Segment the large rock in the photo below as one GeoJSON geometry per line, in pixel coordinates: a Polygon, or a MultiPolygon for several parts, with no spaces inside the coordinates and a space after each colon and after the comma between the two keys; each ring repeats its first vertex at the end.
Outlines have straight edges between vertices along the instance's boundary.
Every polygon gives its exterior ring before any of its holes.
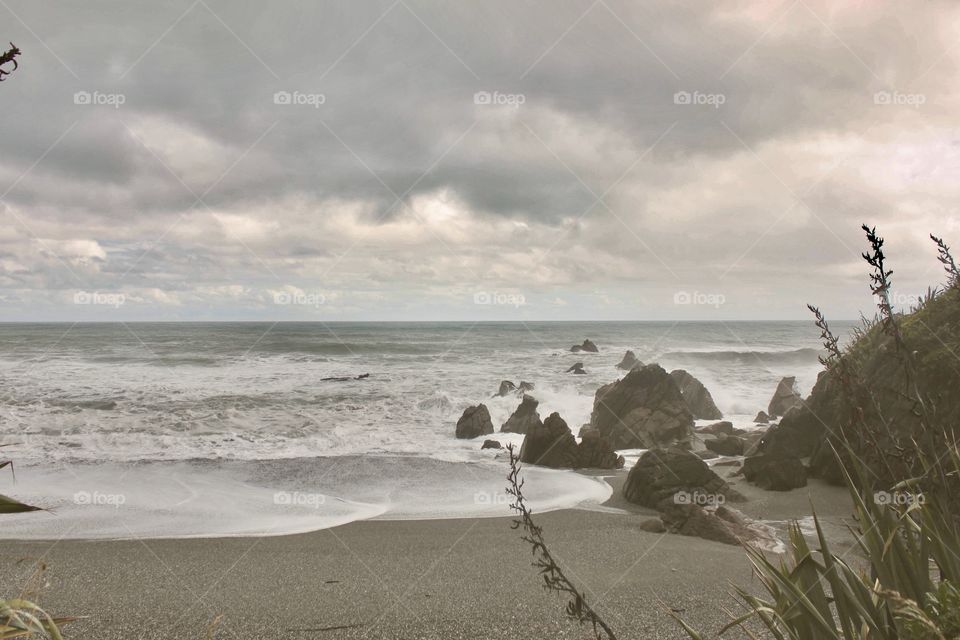
{"type": "Polygon", "coordinates": [[[579,352],[583,352],[598,353],[598,349],[596,345],[589,339],[585,339],[582,345],[575,345],[571,347],[570,351],[575,353],[579,352]]]}
{"type": "Polygon", "coordinates": [[[694,417],[698,419],[719,419],[723,417],[716,405],[710,393],[700,381],[683,369],[678,369],[671,372],[670,376],[676,382],[687,405],[694,417]]]}
{"type": "Polygon", "coordinates": [[[697,429],[698,433],[710,435],[734,435],[735,430],[732,423],[728,421],[720,421],[697,429]]]}
{"type": "Polygon", "coordinates": [[[579,451],[576,440],[568,426],[558,413],[554,412],[542,423],[530,426],[522,444],[520,454],[520,462],[556,468],[574,468],[578,465],[579,451]]]}
{"type": "Polygon", "coordinates": [[[730,545],[752,544],[761,544],[774,542],[769,536],[750,526],[750,521],[739,512],[722,505],[705,507],[697,504],[676,504],[665,509],[661,517],[667,531],[688,536],[693,536],[730,545]]]}
{"type": "Polygon", "coordinates": [[[489,412],[486,406],[481,403],[480,405],[468,407],[458,421],[456,427],[456,437],[462,439],[475,438],[483,435],[492,434],[494,431],[493,426],[489,412]]]}
{"type": "Polygon", "coordinates": [[[644,366],[642,362],[638,359],[632,350],[627,350],[620,362],[616,365],[618,369],[629,370],[635,368],[644,366]]]}
{"type": "Polygon", "coordinates": [[[796,377],[790,376],[781,379],[767,409],[767,413],[771,416],[784,416],[789,410],[795,406],[800,405],[803,401],[796,384],[796,377]]]}
{"type": "Polygon", "coordinates": [[[628,501],[652,508],[664,509],[670,504],[679,504],[691,502],[684,497],[695,496],[706,497],[733,494],[725,481],[715,473],[696,455],[688,451],[676,448],[652,449],[644,453],[630,471],[623,487],[623,495],[628,501]]]}
{"type": "Polygon", "coordinates": [[[675,381],[657,363],[629,371],[621,380],[604,386],[597,390],[590,424],[609,440],[615,449],[634,448],[651,448],[677,444],[688,446],[693,430],[693,418],[675,381]]]}
{"type": "Polygon", "coordinates": [[[578,446],[578,453],[577,468],[616,469],[622,468],[625,462],[623,456],[617,454],[608,441],[594,428],[581,430],[581,441],[578,446]]]}
{"type": "Polygon", "coordinates": [[[538,401],[531,396],[524,394],[522,401],[516,409],[502,426],[500,432],[505,432],[525,434],[532,428],[542,424],[541,419],[537,411],[538,401]]]}
{"type": "Polygon", "coordinates": [[[754,423],[759,424],[766,424],[770,422],[770,416],[766,412],[761,410],[754,419],[754,423]]]}
{"type": "Polygon", "coordinates": [[[805,486],[807,482],[807,471],[800,459],[794,456],[775,454],[766,454],[746,458],[741,470],[746,480],[762,488],[777,491],[786,491],[805,486]]]}

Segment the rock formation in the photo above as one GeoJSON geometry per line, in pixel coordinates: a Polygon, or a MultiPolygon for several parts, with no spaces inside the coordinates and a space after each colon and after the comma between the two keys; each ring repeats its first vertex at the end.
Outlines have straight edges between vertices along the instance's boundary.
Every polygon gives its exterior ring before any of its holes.
{"type": "Polygon", "coordinates": [[[460,439],[476,438],[482,435],[490,434],[494,432],[493,426],[489,412],[487,408],[483,403],[478,405],[468,407],[458,421],[456,427],[456,437],[460,439]]]}
{"type": "Polygon", "coordinates": [[[676,448],[652,449],[644,453],[630,471],[623,487],[623,495],[630,502],[661,510],[669,504],[705,501],[709,501],[710,497],[734,495],[725,481],[712,471],[705,462],[691,452],[676,448]]]}
{"type": "Polygon", "coordinates": [[[596,345],[589,339],[585,339],[582,345],[575,345],[569,350],[574,353],[581,352],[598,353],[598,349],[596,345]]]}
{"type": "Polygon", "coordinates": [[[797,387],[795,377],[789,376],[781,379],[767,409],[767,414],[774,417],[779,416],[784,416],[792,408],[802,403],[802,398],[797,387]]]}
{"type": "Polygon", "coordinates": [[[616,365],[618,369],[626,370],[630,370],[634,368],[644,366],[642,362],[638,359],[632,350],[627,350],[620,362],[616,365]]]}
{"type": "Polygon", "coordinates": [[[696,419],[719,419],[723,417],[716,405],[710,393],[700,381],[684,370],[678,369],[671,372],[670,376],[676,382],[689,409],[696,419]]]}
{"type": "Polygon", "coordinates": [[[525,434],[532,428],[542,424],[541,419],[537,411],[538,401],[531,396],[524,394],[523,399],[516,409],[501,427],[501,432],[505,432],[525,434]]]}
{"type": "Polygon", "coordinates": [[[807,471],[800,459],[795,456],[781,454],[769,453],[746,458],[741,470],[746,480],[762,488],[777,491],[786,491],[807,485],[807,471]]]}
{"type": "Polygon", "coordinates": [[[629,371],[621,380],[604,386],[596,391],[590,424],[609,440],[615,449],[636,448],[649,448],[677,444],[688,446],[693,430],[693,418],[675,381],[657,363],[629,371]]]}
{"type": "Polygon", "coordinates": [[[539,425],[532,425],[526,434],[520,452],[520,462],[556,468],[576,468],[578,459],[578,448],[576,440],[565,421],[560,416],[555,412],[539,425]]]}
{"type": "Polygon", "coordinates": [[[567,373],[582,374],[586,374],[586,372],[583,368],[583,362],[577,362],[565,371],[567,373]]]}

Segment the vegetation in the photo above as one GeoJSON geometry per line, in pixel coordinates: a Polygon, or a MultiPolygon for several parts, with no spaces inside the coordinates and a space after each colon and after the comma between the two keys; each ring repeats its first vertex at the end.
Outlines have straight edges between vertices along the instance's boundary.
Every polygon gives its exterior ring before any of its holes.
{"type": "MultiPolygon", "coordinates": [[[[781,561],[773,562],[762,551],[746,548],[764,594],[737,587],[734,593],[745,611],[720,630],[720,636],[736,628],[753,638],[767,637],[779,640],[946,640],[960,638],[960,448],[954,426],[960,423],[960,355],[960,273],[946,243],[931,235],[948,278],[944,289],[931,289],[906,315],[895,311],[891,300],[892,270],[887,267],[883,240],[873,228],[863,227],[871,250],[862,255],[871,268],[870,288],[877,301],[877,317],[863,323],[850,347],[843,350],[822,313],[811,305],[827,354],[821,361],[846,410],[833,415],[840,421],[830,431],[829,443],[853,502],[857,526],[851,529],[862,555],[848,561],[832,549],[815,513],[816,549],[812,549],[796,522],[790,525],[788,551],[781,561]]],[[[522,525],[538,559],[533,565],[553,577],[558,570],[543,543],[542,533],[518,499],[522,525]]],[[[582,603],[582,595],[565,580],[559,584],[551,577],[545,587],[572,594],[568,613],[582,622],[596,615],[582,603]]],[[[511,495],[520,496],[516,466],[511,455],[511,495]]],[[[703,635],[671,612],[690,637],[699,640],[703,635]]],[[[606,624],[599,628],[613,637],[606,624]]]]}

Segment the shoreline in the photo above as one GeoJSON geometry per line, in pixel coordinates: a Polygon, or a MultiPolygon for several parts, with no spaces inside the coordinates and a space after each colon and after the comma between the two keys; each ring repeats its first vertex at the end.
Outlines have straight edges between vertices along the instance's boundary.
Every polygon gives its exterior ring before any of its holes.
{"type": "MultiPolygon", "coordinates": [[[[48,567],[38,601],[53,614],[91,616],[66,627],[67,637],[166,639],[175,625],[180,638],[204,638],[206,625],[217,615],[224,614],[215,638],[265,639],[326,637],[339,638],[497,638],[517,636],[579,638],[590,635],[563,615],[564,600],[541,589],[536,570],[529,566],[530,551],[506,516],[417,520],[363,520],[308,533],[260,537],[243,537],[111,540],[5,541],[0,548],[0,592],[18,593],[40,561],[48,567]]],[[[684,617],[702,631],[715,632],[728,621],[730,584],[756,588],[744,549],[691,537],[643,532],[638,526],[655,512],[625,503],[618,495],[625,471],[609,477],[614,495],[598,509],[567,509],[535,514],[553,554],[599,612],[623,637],[684,638],[683,630],[667,615],[666,608],[681,609],[684,617]]],[[[770,522],[809,513],[811,500],[831,535],[843,530],[842,521],[850,512],[845,490],[812,481],[808,487],[784,494],[764,491],[730,478],[749,501],[733,505],[751,517],[770,522]]]]}

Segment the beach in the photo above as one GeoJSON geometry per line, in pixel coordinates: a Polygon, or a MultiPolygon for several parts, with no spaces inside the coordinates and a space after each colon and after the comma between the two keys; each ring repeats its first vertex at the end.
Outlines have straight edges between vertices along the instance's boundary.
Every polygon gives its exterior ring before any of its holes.
{"type": "MultiPolygon", "coordinates": [[[[48,566],[38,600],[54,614],[87,616],[65,628],[70,638],[124,639],[205,638],[209,622],[222,615],[213,638],[261,639],[332,638],[419,638],[590,637],[589,632],[563,616],[564,599],[542,589],[528,549],[506,517],[357,522],[310,533],[283,536],[179,539],[4,541],[0,547],[0,588],[6,594],[20,589],[40,561],[48,566]]],[[[667,614],[671,607],[697,628],[712,634],[728,621],[735,606],[730,585],[758,589],[744,549],[692,537],[644,532],[638,526],[655,512],[636,507],[618,498],[623,472],[610,480],[616,491],[605,505],[536,515],[550,547],[565,570],[621,638],[684,638],[682,630],[667,614]]],[[[812,480],[806,488],[786,493],[766,492],[729,477],[729,481],[749,499],[735,507],[782,530],[782,521],[809,514],[811,503],[842,551],[843,522],[851,513],[845,490],[812,480]]]]}

